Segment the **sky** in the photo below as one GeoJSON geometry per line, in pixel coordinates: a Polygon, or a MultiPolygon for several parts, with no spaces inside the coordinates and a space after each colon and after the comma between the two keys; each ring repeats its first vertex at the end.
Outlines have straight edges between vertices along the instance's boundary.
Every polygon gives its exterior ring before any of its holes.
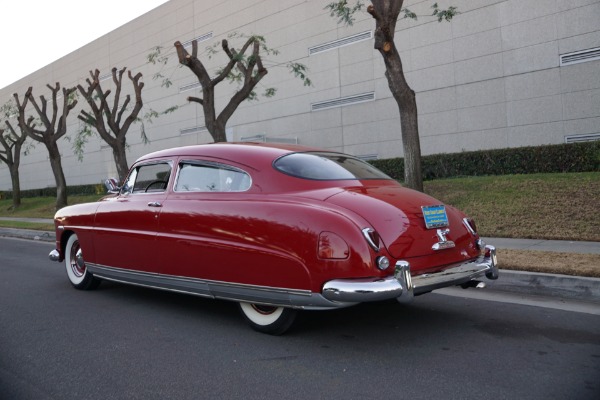
{"type": "Polygon", "coordinates": [[[168,1],[166,0],[103,0],[99,1],[83,0],[19,0],[10,2],[10,6],[4,5],[0,24],[1,52],[2,56],[0,64],[0,89],[38,70],[147,12],[168,1]]]}

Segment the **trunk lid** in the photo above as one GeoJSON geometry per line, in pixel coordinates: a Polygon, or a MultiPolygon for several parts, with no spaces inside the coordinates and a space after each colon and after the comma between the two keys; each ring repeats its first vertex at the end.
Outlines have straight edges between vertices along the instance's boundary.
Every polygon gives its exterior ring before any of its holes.
{"type": "MultiPolygon", "coordinates": [[[[449,233],[445,235],[446,239],[455,243],[455,247],[437,250],[433,249],[434,245],[441,241],[437,228],[427,228],[425,222],[422,206],[443,205],[440,201],[426,194],[405,188],[395,183],[372,186],[350,187],[327,198],[327,202],[346,208],[360,215],[368,221],[377,232],[391,256],[397,259],[420,258],[428,255],[435,264],[449,264],[463,261],[477,256],[478,251],[475,245],[476,237],[468,231],[463,222],[464,214],[450,206],[445,206],[448,221],[448,225],[439,229],[449,229],[449,233]]],[[[434,265],[424,266],[428,268],[434,265]]]]}

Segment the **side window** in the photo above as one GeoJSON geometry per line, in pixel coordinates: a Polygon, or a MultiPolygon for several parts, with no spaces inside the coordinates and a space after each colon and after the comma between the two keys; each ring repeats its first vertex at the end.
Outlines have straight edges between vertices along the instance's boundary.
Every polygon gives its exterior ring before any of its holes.
{"type": "Polygon", "coordinates": [[[134,169],[130,174],[121,191],[122,194],[127,193],[139,193],[160,192],[164,192],[167,187],[171,170],[171,165],[168,163],[158,163],[156,164],[152,164],[142,165],[134,169]]]}
{"type": "Polygon", "coordinates": [[[182,192],[239,192],[248,190],[251,185],[251,179],[248,174],[236,168],[218,164],[203,164],[192,162],[182,162],[179,167],[179,171],[177,181],[175,185],[175,191],[182,192]]]}

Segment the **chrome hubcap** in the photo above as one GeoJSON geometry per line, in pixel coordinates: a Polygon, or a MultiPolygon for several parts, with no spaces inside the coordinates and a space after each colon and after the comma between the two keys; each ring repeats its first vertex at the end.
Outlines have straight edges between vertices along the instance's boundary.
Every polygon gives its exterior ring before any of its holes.
{"type": "Polygon", "coordinates": [[[79,246],[79,242],[75,242],[71,250],[71,261],[70,263],[72,272],[78,277],[84,276],[85,271],[85,263],[83,257],[82,251],[79,246]]]}

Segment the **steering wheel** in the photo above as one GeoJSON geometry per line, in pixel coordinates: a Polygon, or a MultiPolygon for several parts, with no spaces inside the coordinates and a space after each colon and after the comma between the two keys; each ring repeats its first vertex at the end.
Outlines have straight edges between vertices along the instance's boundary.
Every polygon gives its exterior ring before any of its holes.
{"type": "Polygon", "coordinates": [[[150,188],[151,187],[158,184],[162,184],[164,185],[163,188],[167,188],[166,187],[168,183],[169,182],[162,180],[157,180],[153,181],[149,184],[146,187],[144,191],[145,192],[147,192],[150,188]]]}

